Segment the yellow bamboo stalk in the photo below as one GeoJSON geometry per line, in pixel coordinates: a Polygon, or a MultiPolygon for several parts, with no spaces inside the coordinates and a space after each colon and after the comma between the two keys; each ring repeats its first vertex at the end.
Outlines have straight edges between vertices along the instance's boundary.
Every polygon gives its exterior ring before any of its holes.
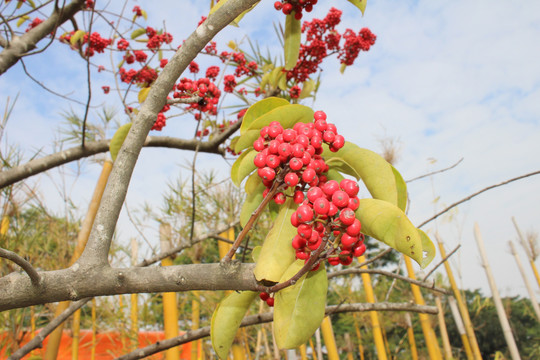
{"type": "Polygon", "coordinates": [[[4,215],[1,222],[0,227],[0,235],[6,235],[9,228],[9,217],[6,215],[4,215]]]}
{"type": "MultiPolygon", "coordinates": [[[[384,343],[384,340],[379,320],[378,315],[376,311],[370,311],[369,313],[372,325],[373,333],[373,337],[377,353],[378,359],[381,360],[387,360],[387,355],[384,343]]],[[[362,273],[361,276],[366,296],[366,301],[370,303],[376,303],[375,298],[371,281],[370,275],[366,273],[362,273]]],[[[362,263],[366,261],[365,256],[363,255],[358,258],[358,262],[362,263]]],[[[361,269],[367,269],[367,266],[362,266],[361,269]]]]}
{"type": "Polygon", "coordinates": [[[536,300],[536,296],[532,287],[528,279],[524,268],[519,257],[512,241],[509,241],[511,252],[515,259],[517,265],[526,287],[529,294],[530,300],[538,321],[540,322],[540,306],[536,300]]]}
{"type": "Polygon", "coordinates": [[[471,348],[465,329],[455,298],[449,295],[448,301],[457,329],[460,334],[465,352],[468,360],[474,360],[474,355],[471,348]]]}
{"type": "MultiPolygon", "coordinates": [[[[461,315],[465,328],[469,343],[473,353],[475,360],[482,360],[482,358],[479,347],[472,324],[467,306],[461,295],[461,293],[458,288],[451,268],[449,262],[445,260],[444,265],[447,275],[449,281],[461,315]]],[[[446,252],[443,244],[441,240],[437,234],[436,237],[442,258],[446,258],[446,252]]]]}
{"type": "Polygon", "coordinates": [[[72,360],[78,360],[79,356],[78,349],[79,349],[80,331],[80,326],[81,314],[80,309],[73,314],[72,329],[73,336],[72,339],[72,360]]]}
{"type": "Polygon", "coordinates": [[[317,358],[316,349],[311,338],[310,337],[309,342],[310,346],[312,350],[313,360],[318,360],[317,358]]]}
{"type": "Polygon", "coordinates": [[[410,315],[409,313],[405,313],[405,317],[407,325],[407,332],[408,340],[410,348],[411,356],[413,360],[418,360],[418,355],[416,343],[414,335],[414,332],[410,315]]]}
{"type": "Polygon", "coordinates": [[[334,333],[332,327],[331,321],[329,317],[325,316],[322,322],[321,326],[321,330],[324,342],[326,346],[328,354],[328,360],[339,360],[339,356],[335,339],[334,333]]]}
{"type": "MultiPolygon", "coordinates": [[[[130,297],[131,302],[130,311],[130,317],[131,321],[130,326],[130,330],[131,350],[137,349],[139,345],[138,340],[138,298],[137,294],[131,294],[130,297]]],[[[136,239],[131,239],[131,264],[134,265],[137,263],[138,251],[138,244],[136,239]]]]}
{"type": "MultiPolygon", "coordinates": [[[[527,257],[528,258],[530,263],[538,285],[540,288],[540,275],[538,271],[534,262],[535,260],[535,255],[532,250],[528,247],[527,242],[520,229],[514,217],[511,218],[518,235],[521,244],[523,244],[527,257]]],[[[533,298],[531,298],[532,302],[533,298]]]]}
{"type": "Polygon", "coordinates": [[[540,275],[533,259],[531,259],[530,262],[531,266],[535,276],[538,285],[540,288],[540,275]]]}
{"type": "MultiPolygon", "coordinates": [[[[436,336],[431,326],[430,321],[428,315],[423,313],[419,313],[418,316],[419,316],[427,347],[430,359],[435,360],[442,360],[442,357],[436,336]]],[[[416,305],[425,305],[425,302],[418,286],[414,284],[411,284],[411,288],[416,305]]],[[[412,266],[412,262],[409,257],[404,255],[405,262],[409,278],[414,279],[415,281],[416,277],[412,266]]]]}
{"type": "Polygon", "coordinates": [[[438,318],[440,333],[442,339],[444,352],[444,356],[445,360],[449,360],[453,358],[451,347],[446,326],[444,315],[444,312],[440,298],[441,297],[437,295],[435,298],[437,309],[438,307],[438,318]]]}
{"type": "Polygon", "coordinates": [[[299,349],[301,357],[301,360],[307,360],[307,348],[306,344],[304,344],[300,346],[299,349]]]}
{"type": "Polygon", "coordinates": [[[91,360],[95,360],[95,353],[97,342],[97,336],[96,338],[97,332],[97,324],[96,317],[97,319],[96,312],[96,300],[94,297],[92,300],[91,316],[92,324],[92,329],[91,350],[91,360]]]}
{"type": "MultiPolygon", "coordinates": [[[[164,322],[164,327],[165,339],[176,337],[179,335],[178,322],[178,314],[176,292],[168,292],[162,294],[163,300],[164,322]]],[[[159,229],[160,237],[161,251],[167,251],[171,246],[170,240],[171,238],[171,228],[170,224],[161,223],[159,229]]],[[[180,355],[179,347],[177,346],[165,351],[166,360],[175,360],[179,359],[180,355]]],[[[169,257],[162,260],[161,265],[164,266],[169,266],[173,265],[173,260],[169,257]]]]}
{"type": "Polygon", "coordinates": [[[364,360],[364,348],[363,346],[361,334],[358,324],[357,314],[355,312],[354,317],[355,322],[354,320],[355,329],[358,340],[358,344],[360,359],[363,360],[364,360]]]}
{"type": "MultiPolygon", "coordinates": [[[[194,330],[198,329],[200,326],[200,295],[199,291],[193,291],[194,298],[192,301],[192,324],[191,329],[194,330]]],[[[199,349],[200,339],[192,343],[194,345],[191,349],[191,360],[198,360],[199,349]]]]}
{"type": "MultiPolygon", "coordinates": [[[[80,232],[79,232],[75,249],[69,264],[71,266],[76,262],[82,253],[85,247],[99,206],[110,173],[112,169],[112,161],[105,161],[91,200],[87,214],[81,226],[80,232]]],[[[64,326],[64,322],[49,335],[49,339],[43,359],[46,360],[55,360],[57,356],[62,334],[64,326]]],[[[59,302],[55,310],[55,317],[59,316],[70,305],[69,301],[59,302]]]]}
{"type": "Polygon", "coordinates": [[[243,346],[237,343],[236,343],[232,345],[232,351],[233,359],[236,360],[246,360],[245,351],[243,346]]]}
{"type": "Polygon", "coordinates": [[[272,356],[270,348],[268,341],[266,330],[264,325],[263,324],[262,331],[262,337],[265,349],[266,358],[269,360],[273,359],[272,358],[272,356]]]}
{"type": "Polygon", "coordinates": [[[248,333],[247,335],[247,330],[244,326],[244,328],[242,328],[242,340],[245,350],[247,356],[247,360],[252,360],[251,351],[250,352],[248,333]]]}

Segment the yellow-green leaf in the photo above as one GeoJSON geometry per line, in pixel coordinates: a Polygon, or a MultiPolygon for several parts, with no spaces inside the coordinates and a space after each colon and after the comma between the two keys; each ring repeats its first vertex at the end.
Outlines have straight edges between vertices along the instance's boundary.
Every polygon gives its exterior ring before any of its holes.
{"type": "Polygon", "coordinates": [[[407,205],[408,198],[407,187],[405,182],[400,173],[392,166],[392,170],[394,174],[397,189],[398,197],[397,204],[400,209],[405,212],[407,205]]]}
{"type": "Polygon", "coordinates": [[[148,20],[148,16],[146,11],[145,10],[141,10],[141,13],[144,19],[147,20],[148,20]]]}
{"type": "Polygon", "coordinates": [[[233,148],[236,153],[238,153],[243,150],[252,146],[254,141],[257,140],[260,135],[260,131],[259,129],[255,129],[253,130],[249,130],[237,138],[233,148]]]}
{"type": "Polygon", "coordinates": [[[387,201],[395,205],[398,205],[398,192],[396,184],[395,176],[392,170],[392,166],[383,158],[374,152],[366,149],[361,148],[354,144],[346,142],[344,147],[335,153],[329,151],[326,146],[323,156],[329,162],[335,166],[338,161],[343,163],[341,170],[353,169],[351,172],[345,171],[344,172],[363,181],[373,198],[387,201]]]}
{"type": "Polygon", "coordinates": [[[138,102],[141,104],[145,101],[151,88],[152,87],[145,87],[140,90],[138,94],[138,102]]]}
{"type": "Polygon", "coordinates": [[[280,123],[284,129],[293,127],[298,122],[306,123],[313,122],[313,117],[314,111],[310,108],[306,106],[298,104],[290,104],[288,105],[278,107],[270,111],[259,117],[249,125],[248,130],[258,129],[259,130],[266,126],[268,126],[271,122],[276,121],[280,123]]]}
{"type": "Polygon", "coordinates": [[[423,255],[423,241],[417,229],[407,217],[403,211],[396,206],[386,201],[375,199],[361,199],[359,208],[356,211],[356,216],[360,221],[362,225],[362,233],[363,233],[383,242],[389,246],[410,257],[422,266],[427,265],[423,255]]]}
{"type": "Polygon", "coordinates": [[[255,120],[272,110],[280,106],[289,105],[288,101],[282,98],[272,97],[268,97],[268,98],[261,100],[249,107],[244,116],[242,122],[240,129],[241,134],[243,134],[255,120]]]}
{"type": "Polygon", "coordinates": [[[342,63],[340,67],[340,73],[343,74],[344,74],[345,71],[347,67],[348,66],[344,63],[342,63]]]}
{"type": "Polygon", "coordinates": [[[292,239],[297,234],[297,229],[292,225],[290,220],[292,214],[298,206],[289,198],[282,206],[276,219],[273,226],[266,237],[262,246],[260,258],[254,270],[254,275],[258,281],[265,281],[275,283],[279,281],[285,271],[295,259],[295,252],[291,244],[292,239]]]}
{"type": "Polygon", "coordinates": [[[295,19],[295,13],[293,12],[286,16],[285,28],[284,33],[284,47],[285,69],[290,70],[294,68],[297,62],[299,56],[299,52],[301,39],[301,24],[300,20],[295,19]]]}
{"type": "Polygon", "coordinates": [[[272,88],[277,88],[279,79],[283,74],[283,69],[285,69],[281,66],[274,68],[271,73],[270,79],[269,81],[272,88]]]}
{"type": "Polygon", "coordinates": [[[243,180],[243,179],[256,169],[256,167],[253,161],[258,152],[252,149],[243,152],[236,160],[233,165],[231,169],[231,178],[233,182],[238,187],[243,180]]]}
{"type": "Polygon", "coordinates": [[[262,179],[259,177],[257,172],[253,172],[255,173],[251,174],[245,184],[245,191],[247,195],[254,193],[258,187],[262,184],[262,179]]]}
{"type": "Polygon", "coordinates": [[[311,94],[315,88],[315,81],[311,80],[308,80],[303,83],[303,87],[299,97],[301,99],[311,96],[311,94]]]}
{"type": "Polygon", "coordinates": [[[111,155],[113,161],[116,161],[115,160],[122,145],[132,125],[131,121],[130,123],[125,124],[118,129],[111,140],[109,147],[111,155]]]}
{"type": "MultiPolygon", "coordinates": [[[[237,26],[241,19],[256,6],[259,2],[257,2],[248,9],[243,12],[233,20],[234,21],[230,23],[230,25],[237,26]]],[[[210,9],[209,15],[213,14],[216,11],[228,1],[229,0],[222,0],[212,6],[211,11],[210,9]]]]}
{"type": "Polygon", "coordinates": [[[77,43],[82,39],[86,33],[84,30],[78,30],[71,36],[70,41],[70,43],[73,47],[77,43]]]}
{"type": "Polygon", "coordinates": [[[27,0],[27,1],[32,8],[35,9],[36,5],[35,7],[35,4],[33,0],[27,0]]]}
{"type": "MultiPolygon", "coordinates": [[[[240,217],[240,224],[243,228],[246,225],[253,213],[261,203],[263,200],[263,196],[262,194],[266,187],[261,181],[254,190],[253,192],[247,194],[246,198],[242,206],[240,217]]],[[[258,177],[257,173],[253,174],[258,177]]]]}
{"type": "Polygon", "coordinates": [[[286,74],[282,72],[279,77],[278,79],[278,83],[277,84],[279,89],[283,91],[285,91],[288,89],[287,84],[287,78],[286,74]]]}
{"type": "Polygon", "coordinates": [[[237,331],[249,307],[257,295],[257,292],[249,291],[232,292],[224,299],[218,305],[213,314],[211,322],[211,337],[212,347],[220,359],[227,359],[227,357],[237,331]]]}
{"type": "Polygon", "coordinates": [[[30,19],[31,18],[27,15],[22,15],[24,16],[21,16],[18,20],[16,24],[17,27],[19,27],[26,21],[30,19]]]}
{"type": "Polygon", "coordinates": [[[355,6],[361,11],[362,15],[364,15],[365,10],[367,2],[367,0],[347,0],[355,6]]]}
{"type": "MultiPolygon", "coordinates": [[[[288,349],[295,348],[307,342],[320,325],[324,317],[325,311],[328,282],[324,264],[321,263],[320,267],[317,271],[312,271],[300,278],[295,284],[276,293],[275,297],[274,312],[274,334],[278,348],[283,349],[288,349]]],[[[287,269],[281,278],[280,282],[286,281],[296,274],[304,266],[304,261],[298,259],[287,269]]]]}
{"type": "Polygon", "coordinates": [[[419,233],[422,240],[422,249],[424,253],[424,257],[421,266],[423,268],[425,268],[433,259],[435,257],[436,251],[435,247],[433,243],[426,233],[420,229],[417,229],[419,233]]]}
{"type": "Polygon", "coordinates": [[[147,33],[145,28],[137,28],[139,29],[135,29],[131,34],[131,39],[135,39],[140,36],[147,33]]]}

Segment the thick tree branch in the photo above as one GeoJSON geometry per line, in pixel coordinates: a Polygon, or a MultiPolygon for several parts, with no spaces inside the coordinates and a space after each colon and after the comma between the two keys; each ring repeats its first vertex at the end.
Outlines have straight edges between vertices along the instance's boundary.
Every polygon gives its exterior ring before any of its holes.
{"type": "Polygon", "coordinates": [[[434,283],[429,283],[421,281],[411,279],[408,277],[397,274],[387,271],[375,269],[367,269],[352,268],[333,272],[328,274],[328,279],[330,279],[337,276],[341,276],[349,274],[359,274],[363,273],[384,275],[388,277],[398,279],[428,289],[442,293],[447,295],[451,294],[451,292],[441,288],[436,287],[434,283]]]}
{"type": "Polygon", "coordinates": [[[39,286],[40,282],[40,277],[38,273],[30,263],[23,258],[17,254],[11,251],[1,248],[0,249],[0,257],[7,259],[12,261],[21,267],[28,275],[31,281],[34,286],[39,286]]]}
{"type": "MultiPolygon", "coordinates": [[[[402,311],[437,314],[437,308],[433,306],[421,306],[408,303],[378,303],[374,304],[366,303],[358,303],[354,304],[347,304],[327,306],[325,311],[327,315],[335,313],[375,311],[402,311]]],[[[163,340],[143,348],[138,349],[132,352],[115,359],[117,360],[133,360],[142,358],[168,349],[172,347],[180,345],[206,337],[210,336],[210,327],[205,327],[195,330],[189,331],[182,335],[174,338],[163,340]]],[[[270,322],[273,320],[273,312],[258,314],[245,317],[241,322],[240,327],[250,326],[270,322]]]]}
{"type": "Polygon", "coordinates": [[[41,280],[41,287],[33,286],[28,276],[18,273],[12,273],[0,279],[0,311],[40,304],[69,300],[74,301],[89,297],[138,293],[178,292],[196,290],[251,290],[256,291],[259,287],[253,274],[254,264],[244,264],[233,262],[227,264],[197,264],[160,267],[150,267],[112,268],[107,266],[97,267],[90,269],[82,267],[77,263],[67,269],[52,271],[40,272],[41,280]]]}
{"type": "Polygon", "coordinates": [[[51,16],[36,27],[20,36],[13,37],[0,53],[0,75],[4,73],[12,66],[18,62],[20,58],[26,55],[31,50],[35,49],[37,43],[49,35],[56,30],[56,28],[72,17],[83,8],[85,0],[75,0],[61,9],[55,9],[51,16]]]}

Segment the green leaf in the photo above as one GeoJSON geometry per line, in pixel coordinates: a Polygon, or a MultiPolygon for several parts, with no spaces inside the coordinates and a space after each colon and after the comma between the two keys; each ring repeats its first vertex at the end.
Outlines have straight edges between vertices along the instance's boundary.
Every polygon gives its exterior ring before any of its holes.
{"type": "Polygon", "coordinates": [[[234,144],[234,151],[237,153],[252,146],[253,146],[254,141],[258,139],[260,135],[260,130],[258,129],[253,129],[255,130],[250,130],[246,131],[243,135],[239,136],[234,144]]]}
{"type": "Polygon", "coordinates": [[[140,36],[147,33],[145,28],[139,28],[135,30],[131,33],[131,39],[135,39],[140,36]]]}
{"type": "Polygon", "coordinates": [[[27,15],[22,15],[24,16],[21,16],[18,20],[16,24],[17,27],[19,27],[25,22],[31,18],[27,15]]]}
{"type": "Polygon", "coordinates": [[[345,71],[347,67],[348,66],[344,63],[342,63],[340,67],[340,73],[343,74],[344,74],[345,71]]]}
{"type": "Polygon", "coordinates": [[[260,178],[256,172],[252,174],[251,174],[247,181],[246,182],[245,186],[245,190],[248,195],[253,193],[259,188],[262,183],[262,179],[260,178]]]}
{"type": "Polygon", "coordinates": [[[400,173],[392,166],[392,170],[394,174],[398,195],[398,197],[397,204],[400,209],[405,212],[407,205],[408,198],[407,187],[405,182],[400,173]]]}
{"type": "Polygon", "coordinates": [[[32,8],[35,9],[36,5],[35,7],[35,4],[33,0],[27,0],[27,1],[32,8]]]}
{"type": "Polygon", "coordinates": [[[115,160],[122,145],[132,125],[131,121],[130,123],[125,124],[118,129],[111,140],[109,147],[109,148],[113,162],[115,160]]]}
{"type": "MultiPolygon", "coordinates": [[[[311,271],[298,280],[295,284],[276,293],[275,297],[274,312],[274,334],[278,348],[283,349],[288,349],[295,348],[306,343],[321,324],[325,313],[326,298],[328,286],[328,282],[325,268],[322,262],[320,268],[315,271],[311,271]]],[[[287,281],[299,271],[304,266],[304,261],[298,259],[287,269],[279,281],[282,282],[287,281]]]]}
{"type": "Polygon", "coordinates": [[[326,146],[323,156],[332,167],[339,165],[335,162],[342,162],[337,168],[340,170],[363,181],[373,198],[387,201],[395,205],[398,205],[398,190],[396,184],[395,176],[392,170],[392,166],[383,158],[374,152],[366,149],[361,148],[351,142],[346,142],[344,147],[335,153],[331,152],[326,146]]]}
{"type": "Polygon", "coordinates": [[[258,153],[258,152],[252,149],[243,152],[236,160],[233,164],[231,170],[231,179],[236,186],[240,186],[240,184],[246,176],[253,172],[256,168],[254,163],[254,159],[258,153]]]}
{"type": "Polygon", "coordinates": [[[396,206],[386,201],[375,199],[361,199],[359,208],[356,211],[356,216],[360,221],[362,225],[362,233],[379,240],[402,253],[410,257],[424,268],[428,263],[423,256],[423,241],[418,231],[410,221],[402,210],[396,206]]]}
{"type": "Polygon", "coordinates": [[[308,80],[303,83],[303,85],[302,90],[299,97],[301,99],[311,96],[311,94],[315,88],[315,81],[311,80],[308,80]]]}
{"type": "Polygon", "coordinates": [[[284,36],[284,47],[285,69],[289,70],[293,69],[296,65],[299,56],[299,52],[301,39],[301,24],[300,20],[295,19],[295,13],[293,12],[286,16],[284,36]]]}
{"type": "Polygon", "coordinates": [[[73,47],[77,43],[82,39],[86,33],[84,30],[78,30],[71,36],[70,41],[70,43],[73,47]]]}
{"type": "MultiPolygon", "coordinates": [[[[242,18],[256,6],[259,2],[257,2],[248,9],[243,12],[228,25],[232,25],[238,27],[238,24],[242,18]]],[[[228,1],[229,0],[221,0],[213,6],[212,7],[209,13],[209,15],[214,13],[216,11],[228,1]]]]}
{"type": "Polygon", "coordinates": [[[422,241],[422,249],[424,253],[424,257],[421,266],[423,268],[425,268],[433,259],[435,257],[436,251],[435,247],[433,243],[426,233],[420,229],[417,229],[421,237],[422,241]]]}
{"type": "Polygon", "coordinates": [[[220,302],[214,312],[211,321],[211,337],[212,347],[220,359],[227,359],[227,357],[237,331],[249,307],[258,294],[257,292],[249,291],[233,292],[220,302]]]}
{"type": "Polygon", "coordinates": [[[361,12],[363,16],[365,11],[367,0],[347,0],[355,6],[361,11],[361,12]]]}
{"type": "Polygon", "coordinates": [[[291,241],[297,233],[297,229],[292,225],[290,220],[293,212],[296,211],[297,206],[290,197],[282,206],[272,228],[269,232],[263,243],[259,260],[254,270],[254,274],[257,280],[274,283],[278,282],[289,265],[295,261],[295,251],[291,245],[291,241]]]}
{"type": "Polygon", "coordinates": [[[152,87],[145,87],[140,90],[138,94],[138,102],[141,104],[145,101],[148,95],[151,88],[152,87]]]}
{"type": "Polygon", "coordinates": [[[328,180],[334,180],[338,182],[339,184],[344,178],[344,177],[340,172],[330,168],[326,175],[328,180]]]}
{"type": "MultiPolygon", "coordinates": [[[[263,196],[262,194],[266,187],[261,181],[254,190],[253,192],[247,194],[246,198],[242,206],[240,217],[240,223],[243,228],[246,225],[254,211],[256,210],[259,205],[263,200],[263,196]]],[[[258,177],[255,173],[254,175],[258,177]]]]}
{"type": "Polygon", "coordinates": [[[254,121],[263,115],[276,108],[282,106],[289,105],[288,101],[282,98],[270,97],[265,99],[261,100],[249,107],[244,116],[242,122],[240,129],[240,133],[243,134],[249,127],[254,121]]]}

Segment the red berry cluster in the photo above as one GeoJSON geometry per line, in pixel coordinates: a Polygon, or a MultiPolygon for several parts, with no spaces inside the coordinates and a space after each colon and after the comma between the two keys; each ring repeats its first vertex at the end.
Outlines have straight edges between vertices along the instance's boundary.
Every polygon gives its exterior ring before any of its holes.
{"type": "Polygon", "coordinates": [[[318,0],[285,0],[283,1],[276,1],[274,4],[275,9],[284,13],[282,14],[289,15],[294,11],[296,15],[294,15],[297,20],[299,20],[303,17],[302,11],[310,12],[313,10],[313,6],[317,4],[318,0]]]}
{"type": "Polygon", "coordinates": [[[361,232],[361,223],[355,216],[355,211],[359,206],[359,200],[357,196],[359,189],[358,185],[354,180],[344,179],[339,183],[334,180],[330,180],[317,186],[310,187],[306,194],[306,198],[291,217],[291,224],[297,228],[297,234],[292,241],[292,246],[296,251],[296,259],[308,260],[312,252],[319,249],[324,239],[328,250],[325,256],[331,265],[349,265],[355,257],[361,256],[366,251],[361,232]]]}
{"type": "Polygon", "coordinates": [[[30,23],[25,31],[26,32],[27,32],[36,27],[43,22],[43,20],[37,17],[33,19],[31,23],[30,23]]]}
{"type": "Polygon", "coordinates": [[[119,70],[120,80],[128,84],[133,83],[138,84],[144,87],[148,86],[156,79],[158,75],[156,71],[152,68],[146,66],[139,70],[131,69],[127,71],[122,67],[119,70]]]}
{"type": "MultiPolygon", "coordinates": [[[[79,48],[79,46],[87,45],[83,55],[89,57],[94,56],[95,52],[99,53],[103,53],[106,47],[113,43],[113,39],[108,39],[102,38],[98,32],[95,32],[91,34],[86,33],[81,41],[81,45],[77,45],[73,48],[79,48]]],[[[62,35],[59,38],[60,41],[71,45],[70,41],[72,36],[76,33],[73,31],[62,35]]]]}
{"type": "Polygon", "coordinates": [[[347,29],[343,36],[345,43],[342,50],[338,56],[340,62],[346,65],[352,65],[354,61],[357,57],[360,51],[368,51],[372,45],[376,42],[376,36],[367,28],[362,28],[357,35],[351,29],[347,29]]]}
{"type": "MultiPolygon", "coordinates": [[[[203,99],[201,101],[190,104],[187,109],[195,110],[199,110],[205,113],[208,113],[215,116],[217,112],[217,107],[221,93],[218,87],[208,78],[201,78],[197,80],[193,80],[186,78],[182,78],[176,86],[177,91],[173,93],[173,98],[187,98],[195,96],[199,96],[203,99]]],[[[196,113],[195,119],[200,120],[200,113],[196,113]]]]}

